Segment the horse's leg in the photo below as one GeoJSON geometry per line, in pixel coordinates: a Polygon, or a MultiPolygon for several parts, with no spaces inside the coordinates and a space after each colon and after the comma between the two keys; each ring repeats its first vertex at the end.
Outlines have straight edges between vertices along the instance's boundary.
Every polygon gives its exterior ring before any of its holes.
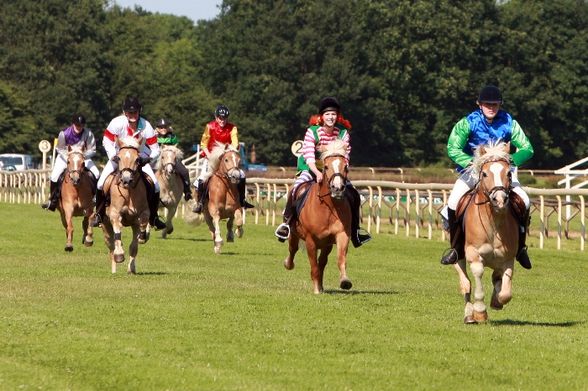
{"type": "Polygon", "coordinates": [[[346,271],[346,259],[348,248],[349,243],[349,239],[348,235],[344,231],[338,235],[336,239],[337,249],[337,257],[338,267],[340,275],[340,288],[347,290],[351,289],[352,285],[351,281],[348,277],[346,271]]]}
{"type": "Polygon", "coordinates": [[[458,274],[459,278],[460,287],[460,291],[464,298],[465,305],[464,316],[464,323],[469,324],[476,323],[473,317],[473,306],[471,302],[471,282],[467,274],[466,264],[466,260],[461,260],[453,265],[458,274]]]}
{"type": "Polygon", "coordinates": [[[122,217],[116,212],[108,216],[112,225],[113,231],[114,247],[113,258],[114,262],[119,263],[124,262],[124,250],[122,240],[122,217]]]}
{"type": "Polygon", "coordinates": [[[219,211],[215,211],[214,215],[212,217],[212,222],[214,230],[213,236],[214,244],[214,251],[216,254],[220,254],[223,241],[221,234],[220,223],[220,213],[219,211]]]}
{"type": "Polygon", "coordinates": [[[243,213],[241,208],[238,208],[234,213],[235,222],[236,228],[235,232],[238,238],[242,237],[244,232],[243,225],[243,213]]]}
{"type": "Polygon", "coordinates": [[[288,255],[283,262],[284,266],[287,270],[291,270],[295,267],[294,260],[295,255],[299,248],[299,245],[300,239],[296,233],[292,232],[288,240],[289,246],[289,253],[288,255]]]}
{"type": "Polygon", "coordinates": [[[116,273],[116,263],[114,260],[114,233],[111,224],[109,220],[105,219],[101,225],[102,227],[103,235],[105,243],[109,250],[109,256],[111,263],[111,271],[113,274],[116,273]]]}
{"type": "Polygon", "coordinates": [[[484,264],[482,263],[482,259],[479,255],[477,259],[470,263],[470,268],[474,277],[475,282],[474,291],[473,317],[476,322],[485,322],[487,319],[487,315],[486,306],[484,302],[484,289],[482,280],[484,272],[484,264]]]}
{"type": "Polygon", "coordinates": [[[64,210],[61,215],[62,217],[62,222],[65,228],[66,232],[66,244],[64,250],[68,252],[73,251],[73,234],[74,230],[73,223],[73,207],[66,207],[62,206],[64,210]]]}
{"type": "Polygon", "coordinates": [[[91,224],[89,224],[89,220],[91,213],[92,215],[92,210],[88,209],[87,208],[84,212],[82,223],[83,233],[82,243],[87,247],[89,247],[93,246],[94,242],[93,237],[93,228],[91,224]]]}
{"type": "Polygon", "coordinates": [[[328,262],[328,256],[331,252],[333,247],[334,246],[330,245],[329,246],[322,248],[318,257],[318,279],[321,292],[323,289],[324,275],[324,271],[328,262]]]}
{"type": "Polygon", "coordinates": [[[139,244],[145,244],[149,239],[149,223],[148,225],[149,219],[149,209],[145,209],[145,210],[139,217],[139,232],[136,236],[139,244]]]}
{"type": "Polygon", "coordinates": [[[226,223],[227,231],[227,242],[234,242],[234,234],[233,230],[234,216],[232,216],[227,219],[227,225],[226,223]]]}
{"type": "Polygon", "coordinates": [[[138,238],[140,231],[140,227],[138,222],[135,222],[132,226],[132,240],[129,246],[129,261],[127,270],[128,274],[136,274],[136,258],[138,251],[138,238]]]}
{"type": "Polygon", "coordinates": [[[320,280],[320,274],[317,257],[317,248],[315,243],[313,239],[307,236],[306,243],[307,253],[310,265],[311,271],[310,269],[311,278],[313,282],[313,289],[315,294],[323,293],[323,288],[322,284],[320,280]]]}
{"type": "Polygon", "coordinates": [[[494,270],[492,277],[494,288],[491,303],[491,307],[498,310],[502,309],[504,305],[508,303],[512,298],[512,274],[513,272],[512,267],[506,267],[505,271],[499,270],[494,270]]]}

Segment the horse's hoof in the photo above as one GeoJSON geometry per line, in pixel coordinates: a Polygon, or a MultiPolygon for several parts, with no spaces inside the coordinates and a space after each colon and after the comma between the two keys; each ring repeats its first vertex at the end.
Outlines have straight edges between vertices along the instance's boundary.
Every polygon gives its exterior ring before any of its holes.
{"type": "Polygon", "coordinates": [[[167,235],[169,235],[173,233],[174,229],[173,227],[169,228],[167,230],[167,235]]]}
{"type": "Polygon", "coordinates": [[[148,241],[148,237],[147,233],[143,231],[144,232],[140,232],[137,236],[137,239],[139,243],[140,244],[144,244],[148,241]]]}
{"type": "Polygon", "coordinates": [[[242,228],[240,228],[236,230],[236,234],[238,238],[242,238],[244,231],[242,228]]]}
{"type": "Polygon", "coordinates": [[[347,290],[351,289],[352,285],[352,282],[350,280],[346,279],[345,279],[340,282],[340,288],[346,290],[347,290]]]}
{"type": "Polygon", "coordinates": [[[234,241],[234,237],[230,236],[232,237],[227,237],[227,242],[229,243],[233,243],[234,241]]]}
{"type": "Polygon", "coordinates": [[[283,263],[286,270],[291,270],[293,269],[295,265],[293,261],[290,261],[289,263],[288,259],[285,259],[283,263]]]}
{"type": "Polygon", "coordinates": [[[115,263],[123,263],[124,261],[124,254],[120,254],[118,255],[114,255],[113,259],[115,263]]]}
{"type": "Polygon", "coordinates": [[[67,252],[72,252],[73,250],[73,245],[66,245],[64,249],[67,252]]]}
{"type": "Polygon", "coordinates": [[[472,315],[468,315],[464,317],[464,324],[477,324],[477,323],[474,319],[472,315]]]}
{"type": "Polygon", "coordinates": [[[487,311],[477,312],[479,311],[474,311],[473,316],[474,321],[478,323],[486,322],[488,318],[487,311]]]}

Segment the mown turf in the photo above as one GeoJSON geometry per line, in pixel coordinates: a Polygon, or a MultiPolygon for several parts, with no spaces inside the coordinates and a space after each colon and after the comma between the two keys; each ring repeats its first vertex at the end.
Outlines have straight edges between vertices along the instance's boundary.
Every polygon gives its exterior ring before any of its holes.
{"type": "MultiPolygon", "coordinates": [[[[348,271],[354,285],[350,293],[338,290],[338,274],[334,258],[327,267],[324,295],[313,296],[307,258],[302,248],[293,271],[286,271],[281,264],[287,247],[274,239],[272,226],[246,224],[245,237],[224,246],[222,255],[215,255],[205,226],[190,227],[177,220],[176,230],[167,241],[154,234],[148,244],[140,246],[136,277],[127,275],[124,265],[112,276],[101,232],[97,232],[95,247],[83,248],[77,223],[74,253],[64,253],[65,236],[58,215],[42,211],[38,206],[0,204],[0,341],[0,389],[101,390],[255,390],[522,389],[577,390],[586,389],[588,351],[587,342],[588,289],[586,252],[531,249],[533,270],[515,269],[513,301],[502,311],[489,311],[489,323],[470,327],[462,324],[463,306],[454,269],[441,266],[437,260],[446,243],[381,234],[360,249],[349,249],[348,271]]],[[[489,291],[489,272],[484,276],[489,291]]],[[[122,236],[127,244],[129,231],[122,236]]]]}

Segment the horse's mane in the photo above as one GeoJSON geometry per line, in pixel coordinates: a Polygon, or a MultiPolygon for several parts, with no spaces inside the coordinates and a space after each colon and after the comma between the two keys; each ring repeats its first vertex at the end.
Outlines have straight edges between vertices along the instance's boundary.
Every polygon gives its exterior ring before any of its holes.
{"type": "Polygon", "coordinates": [[[84,153],[84,146],[78,145],[70,145],[69,147],[70,149],[66,152],[71,153],[84,153]]]}
{"type": "Polygon", "coordinates": [[[230,144],[226,144],[217,141],[213,147],[208,157],[209,163],[209,170],[205,177],[208,177],[218,170],[220,163],[222,155],[226,152],[231,151],[238,153],[238,149],[234,147],[230,144]]]}
{"type": "MultiPolygon", "coordinates": [[[[181,159],[185,156],[184,155],[182,150],[173,145],[164,145],[160,148],[162,153],[164,149],[167,150],[171,150],[175,151],[176,159],[181,159]]],[[[161,169],[162,163],[162,159],[160,158],[157,163],[157,169],[161,169]]]]}
{"type": "Polygon", "coordinates": [[[134,148],[139,149],[141,144],[140,144],[139,140],[138,140],[133,137],[129,136],[124,136],[126,137],[119,137],[118,140],[120,144],[121,147],[130,147],[134,148]]]}
{"type": "Polygon", "coordinates": [[[346,142],[340,139],[336,139],[330,143],[326,145],[326,150],[320,154],[320,160],[324,160],[327,156],[340,155],[346,156],[347,152],[348,146],[346,142]]]}
{"type": "Polygon", "coordinates": [[[508,162],[510,161],[510,155],[507,147],[507,143],[500,140],[498,140],[485,145],[479,146],[474,149],[474,159],[470,168],[468,168],[472,173],[473,175],[478,176],[480,172],[482,166],[489,161],[493,161],[504,160],[508,162]],[[482,149],[484,149],[484,153],[482,155],[482,149]]]}

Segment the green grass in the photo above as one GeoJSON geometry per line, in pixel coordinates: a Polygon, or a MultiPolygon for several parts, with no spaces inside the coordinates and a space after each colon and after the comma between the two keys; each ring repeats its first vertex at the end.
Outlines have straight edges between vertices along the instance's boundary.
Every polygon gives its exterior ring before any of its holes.
{"type": "MultiPolygon", "coordinates": [[[[326,268],[325,295],[313,296],[306,253],[300,250],[295,270],[286,272],[281,263],[287,246],[274,240],[272,226],[246,224],[245,237],[224,245],[222,255],[215,255],[205,226],[189,227],[178,220],[175,231],[167,241],[154,234],[139,250],[136,276],[127,276],[124,265],[112,276],[101,232],[97,232],[95,247],[83,248],[77,221],[73,253],[64,253],[65,236],[58,215],[42,211],[38,206],[0,204],[0,340],[0,390],[283,390],[494,389],[557,390],[586,389],[588,350],[588,289],[586,253],[531,249],[534,267],[531,271],[515,268],[513,301],[502,311],[489,311],[489,323],[470,327],[462,324],[463,306],[455,271],[437,262],[446,243],[382,234],[360,249],[349,249],[348,272],[355,286],[348,293],[337,290],[338,274],[334,258],[326,268]]],[[[489,291],[489,270],[484,277],[489,291]]],[[[127,246],[129,232],[122,234],[127,246]]]]}

